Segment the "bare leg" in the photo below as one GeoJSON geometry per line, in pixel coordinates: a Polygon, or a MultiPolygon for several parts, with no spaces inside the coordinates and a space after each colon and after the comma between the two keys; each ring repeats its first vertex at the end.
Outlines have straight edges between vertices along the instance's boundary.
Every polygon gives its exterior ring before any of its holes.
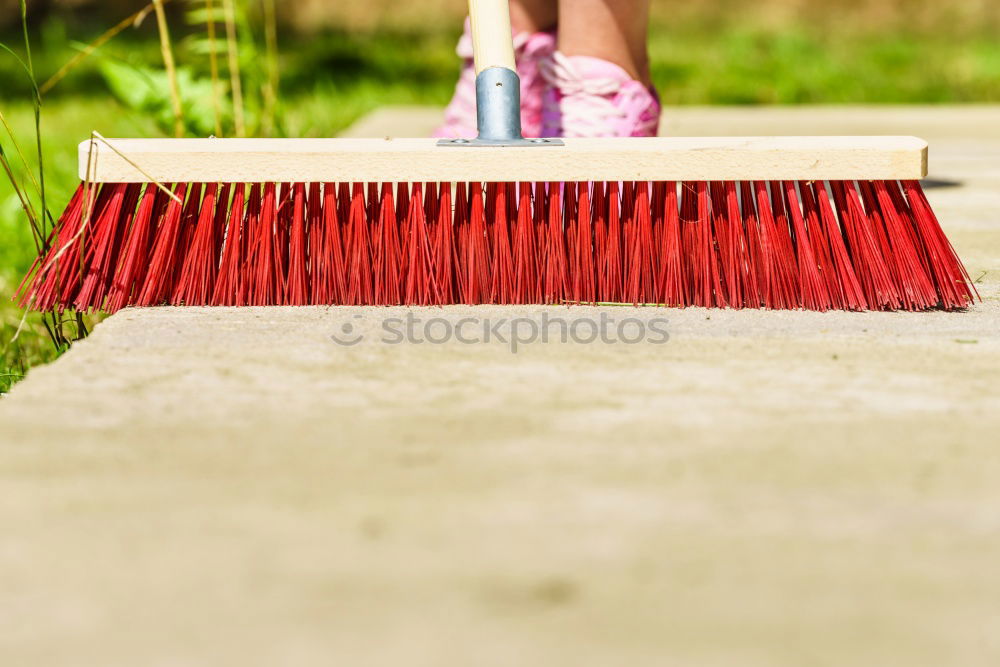
{"type": "Polygon", "coordinates": [[[559,0],[558,22],[559,26],[558,49],[567,56],[583,55],[600,58],[618,65],[638,81],[651,85],[647,40],[650,0],[559,0]]]}
{"type": "Polygon", "coordinates": [[[558,16],[558,0],[511,0],[510,7],[512,27],[519,32],[539,32],[555,28],[558,16]]]}

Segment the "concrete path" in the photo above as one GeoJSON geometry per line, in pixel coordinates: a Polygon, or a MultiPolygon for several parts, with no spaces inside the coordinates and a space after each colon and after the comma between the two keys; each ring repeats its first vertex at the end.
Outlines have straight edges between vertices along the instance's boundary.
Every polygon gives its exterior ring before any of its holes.
{"type": "MultiPolygon", "coordinates": [[[[33,371],[0,405],[0,665],[663,665],[996,665],[1000,657],[1000,250],[1000,108],[696,110],[671,112],[668,128],[692,134],[895,132],[923,134],[932,144],[930,196],[985,299],[966,314],[828,314],[601,308],[289,309],[163,309],[122,311],[56,363],[33,371]],[[612,343],[587,340],[602,323],[612,343]]],[[[386,110],[359,124],[365,134],[418,134],[435,122],[432,112],[386,110]]]]}

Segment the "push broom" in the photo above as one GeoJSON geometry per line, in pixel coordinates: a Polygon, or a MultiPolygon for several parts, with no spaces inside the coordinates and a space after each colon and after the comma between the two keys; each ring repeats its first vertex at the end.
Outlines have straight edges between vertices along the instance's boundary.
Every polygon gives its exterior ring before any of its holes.
{"type": "Polygon", "coordinates": [[[507,0],[469,0],[476,56],[479,138],[472,140],[386,139],[214,139],[105,140],[97,135],[80,146],[81,185],[59,220],[45,249],[18,291],[21,304],[39,309],[117,310],[127,306],[184,305],[370,305],[623,303],[736,308],[880,310],[962,309],[977,295],[918,183],[926,174],[927,143],[913,137],[851,137],[523,139],[507,0]]]}

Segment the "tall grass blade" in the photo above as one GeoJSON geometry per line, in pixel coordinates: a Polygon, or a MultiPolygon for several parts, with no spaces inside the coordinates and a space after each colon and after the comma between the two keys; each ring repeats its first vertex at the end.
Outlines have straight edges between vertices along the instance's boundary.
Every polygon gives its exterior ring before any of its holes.
{"type": "MultiPolygon", "coordinates": [[[[96,39],[86,45],[54,74],[40,86],[40,94],[45,95],[63,79],[77,66],[97,50],[130,26],[139,26],[147,15],[154,10],[154,3],[150,2],[145,7],[126,18],[108,30],[96,39]]],[[[161,0],[165,4],[172,0],[161,0]]]]}
{"type": "Polygon", "coordinates": [[[246,129],[239,57],[239,48],[236,24],[236,17],[234,0],[222,0],[223,4],[227,39],[228,60],[231,83],[235,130],[238,137],[246,137],[246,129]]]}
{"type": "Polygon", "coordinates": [[[170,94],[175,120],[175,136],[183,138],[184,132],[183,110],[181,99],[168,24],[163,7],[163,0],[153,0],[159,33],[162,56],[169,83],[170,94]]]}
{"type": "Polygon", "coordinates": [[[41,197],[41,191],[40,186],[20,146],[12,129],[2,111],[0,109],[0,123],[5,129],[19,158],[25,169],[25,172],[33,185],[37,194],[41,197]]]}
{"type": "Polygon", "coordinates": [[[263,11],[265,27],[265,58],[267,69],[267,82],[264,88],[263,132],[265,136],[271,136],[275,130],[276,107],[278,102],[280,81],[279,76],[277,26],[275,0],[263,0],[263,11]]]}
{"type": "Polygon", "coordinates": [[[215,128],[216,137],[223,137],[221,114],[219,71],[218,61],[215,47],[216,43],[216,27],[213,0],[206,0],[206,25],[208,38],[210,46],[209,50],[210,72],[212,87],[212,99],[215,128]]]}

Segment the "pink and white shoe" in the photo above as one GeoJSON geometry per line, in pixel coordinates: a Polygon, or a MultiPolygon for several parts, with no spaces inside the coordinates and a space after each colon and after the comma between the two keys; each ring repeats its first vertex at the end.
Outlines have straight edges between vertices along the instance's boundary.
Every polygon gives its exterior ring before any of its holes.
{"type": "Polygon", "coordinates": [[[634,79],[621,67],[605,60],[587,56],[566,56],[556,51],[542,69],[549,86],[543,99],[542,137],[648,137],[657,135],[661,108],[657,91],[634,79]]]}
{"type": "MultiPolygon", "coordinates": [[[[543,96],[547,84],[541,72],[542,63],[550,59],[555,51],[556,38],[554,32],[527,33],[514,31],[513,37],[517,70],[520,78],[521,96],[522,134],[529,138],[541,136],[543,96]]],[[[477,125],[474,57],[470,23],[466,19],[465,30],[455,51],[463,60],[463,67],[452,99],[445,111],[444,123],[431,134],[437,138],[475,138],[478,134],[477,125]]]]}

